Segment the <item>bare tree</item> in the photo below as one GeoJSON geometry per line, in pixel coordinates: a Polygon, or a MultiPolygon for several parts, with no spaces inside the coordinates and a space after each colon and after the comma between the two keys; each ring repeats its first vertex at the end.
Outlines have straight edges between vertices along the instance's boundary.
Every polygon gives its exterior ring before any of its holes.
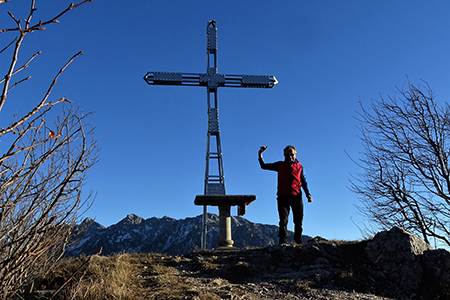
{"type": "Polygon", "coordinates": [[[389,229],[394,226],[400,226],[419,235],[429,244],[431,239],[450,246],[450,172],[449,168],[450,142],[450,106],[446,103],[439,106],[428,84],[418,88],[409,83],[407,91],[400,91],[401,99],[391,98],[372,101],[370,112],[363,107],[359,117],[361,124],[361,139],[365,149],[358,163],[362,169],[361,173],[356,174],[351,189],[358,194],[362,205],[357,206],[360,212],[383,229],[389,229]]]}
{"type": "MultiPolygon", "coordinates": [[[[6,128],[0,128],[0,138],[3,144],[7,141],[7,149],[0,157],[0,287],[1,297],[5,298],[25,285],[36,272],[42,272],[48,269],[61,257],[68,242],[72,227],[92,201],[92,193],[83,196],[82,191],[87,171],[98,161],[98,148],[93,135],[93,128],[85,119],[90,116],[73,106],[71,101],[63,97],[56,101],[48,102],[51,92],[61,74],[80,52],[76,54],[57,72],[46,93],[37,100],[37,104],[25,115],[17,117],[11,116],[11,124],[6,128]]],[[[40,52],[30,57],[21,66],[17,67],[19,60],[19,51],[26,35],[38,30],[44,30],[46,25],[58,22],[59,18],[73,9],[90,1],[83,1],[75,5],[73,4],[54,17],[32,24],[32,18],[35,11],[35,0],[30,0],[30,11],[26,19],[18,19],[12,13],[8,12],[14,26],[7,29],[1,29],[0,33],[9,32],[16,32],[17,36],[0,51],[1,55],[10,55],[11,59],[0,82],[2,84],[0,106],[1,111],[11,89],[26,84],[30,77],[23,78],[13,83],[12,79],[29,66],[40,52]]],[[[0,1],[2,5],[8,1],[0,1]]]]}

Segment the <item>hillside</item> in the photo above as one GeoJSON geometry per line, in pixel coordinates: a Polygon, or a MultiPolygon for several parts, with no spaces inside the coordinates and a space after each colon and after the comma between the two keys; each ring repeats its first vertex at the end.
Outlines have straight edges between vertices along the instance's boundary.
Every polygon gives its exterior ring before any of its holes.
{"type": "Polygon", "coordinates": [[[375,299],[450,299],[450,252],[442,249],[433,250],[419,238],[397,227],[388,231],[380,232],[371,240],[356,242],[328,241],[317,237],[302,245],[276,245],[263,248],[251,248],[226,251],[211,250],[197,251],[182,256],[148,253],[115,255],[110,257],[98,256],[73,258],[65,260],[56,273],[49,277],[54,280],[44,280],[35,284],[46,288],[38,294],[42,299],[54,293],[60,284],[70,277],[77,268],[85,262],[84,266],[71,281],[54,299],[140,299],[375,299]]]}

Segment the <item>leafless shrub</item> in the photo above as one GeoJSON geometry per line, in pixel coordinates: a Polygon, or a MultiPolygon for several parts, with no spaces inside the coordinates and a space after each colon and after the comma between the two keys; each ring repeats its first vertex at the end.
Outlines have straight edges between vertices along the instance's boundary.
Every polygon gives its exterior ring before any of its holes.
{"type": "Polygon", "coordinates": [[[363,171],[355,175],[355,179],[352,183],[352,190],[360,196],[361,204],[358,208],[363,215],[383,229],[389,229],[395,226],[399,226],[422,237],[429,245],[432,238],[450,247],[450,229],[448,225],[450,220],[450,170],[449,166],[450,146],[450,106],[446,103],[439,105],[428,85],[422,88],[409,84],[407,91],[400,91],[401,99],[391,98],[372,101],[371,110],[363,108],[359,118],[361,125],[361,140],[365,149],[358,163],[363,171]]]}
{"type": "MultiPolygon", "coordinates": [[[[48,271],[62,255],[67,244],[72,227],[89,205],[93,194],[82,197],[82,189],[87,171],[98,161],[98,148],[93,135],[93,127],[85,121],[91,114],[86,114],[72,105],[72,102],[64,97],[54,102],[47,101],[58,78],[67,67],[82,52],[78,52],[56,74],[47,91],[38,104],[25,115],[11,119],[12,124],[5,128],[0,128],[0,137],[3,143],[9,143],[8,149],[0,157],[0,293],[3,298],[7,298],[10,293],[20,291],[34,274],[48,271]]],[[[29,65],[41,52],[34,54],[22,66],[17,67],[21,45],[26,35],[38,30],[44,30],[45,25],[58,22],[58,18],[73,9],[89,1],[83,1],[76,5],[72,4],[56,16],[46,21],[40,21],[33,25],[32,18],[35,8],[35,1],[31,0],[30,12],[25,19],[17,19],[11,12],[7,12],[16,26],[6,29],[1,29],[0,33],[9,32],[16,32],[17,36],[0,51],[3,56],[11,52],[11,60],[0,83],[2,87],[0,106],[1,111],[10,91],[31,78],[27,77],[13,83],[12,79],[29,65]]]]}

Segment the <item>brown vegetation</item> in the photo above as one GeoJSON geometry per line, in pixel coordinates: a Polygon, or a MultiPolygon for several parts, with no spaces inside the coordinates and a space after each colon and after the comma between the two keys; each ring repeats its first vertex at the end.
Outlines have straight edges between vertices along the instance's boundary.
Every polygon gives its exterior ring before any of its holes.
{"type": "MultiPolygon", "coordinates": [[[[91,114],[85,113],[64,96],[52,102],[50,97],[57,81],[65,70],[82,52],[78,52],[70,58],[54,76],[47,90],[41,95],[31,96],[38,104],[30,106],[28,112],[16,115],[5,116],[4,124],[10,124],[0,130],[0,135],[5,152],[0,155],[0,298],[9,299],[10,294],[27,284],[31,278],[48,270],[62,257],[71,237],[71,231],[93,198],[93,194],[83,194],[82,189],[88,172],[98,160],[98,145],[93,135],[94,127],[86,121],[91,114]]],[[[10,98],[10,90],[25,86],[25,82],[31,80],[31,76],[19,78],[39,55],[40,50],[24,59],[19,55],[25,37],[34,32],[45,30],[45,26],[59,22],[59,18],[73,9],[91,1],[86,0],[74,5],[73,3],[53,17],[35,22],[33,17],[36,11],[35,1],[31,0],[28,13],[24,19],[9,12],[4,16],[10,27],[0,30],[4,34],[12,40],[1,50],[3,75],[0,81],[0,112],[7,99],[13,103],[22,103],[23,99],[10,98]]],[[[0,1],[2,5],[8,1],[0,1]]]]}

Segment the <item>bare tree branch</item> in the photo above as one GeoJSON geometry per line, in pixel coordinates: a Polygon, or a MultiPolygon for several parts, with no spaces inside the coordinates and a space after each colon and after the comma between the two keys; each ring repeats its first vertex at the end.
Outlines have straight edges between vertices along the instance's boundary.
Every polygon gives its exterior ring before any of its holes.
{"type": "Polygon", "coordinates": [[[384,229],[394,226],[401,226],[416,233],[429,243],[431,237],[450,246],[450,232],[447,225],[450,220],[450,172],[449,168],[450,116],[450,106],[446,104],[440,108],[435,101],[433,93],[428,85],[424,88],[425,92],[409,83],[408,91],[400,91],[401,99],[390,98],[372,101],[370,112],[362,106],[358,119],[361,123],[361,140],[365,150],[357,164],[362,168],[362,172],[354,176],[351,189],[358,194],[362,205],[357,207],[361,214],[384,229]]]}
{"type": "Polygon", "coordinates": [[[7,49],[13,44],[14,44],[14,43],[17,39],[18,38],[14,38],[10,43],[11,44],[9,44],[3,48],[0,52],[0,55],[2,53],[7,49]]]}
{"type": "MultiPolygon", "coordinates": [[[[86,173],[98,160],[98,147],[93,135],[94,129],[87,121],[90,115],[73,106],[71,101],[63,97],[53,102],[47,102],[59,77],[81,52],[78,52],[58,71],[39,103],[23,116],[14,118],[14,122],[5,129],[0,127],[0,137],[10,145],[0,156],[0,298],[6,299],[11,291],[20,291],[34,274],[45,272],[51,268],[63,254],[66,246],[69,242],[73,225],[80,221],[81,214],[89,207],[94,195],[91,191],[86,197],[82,192],[86,177],[86,173]]],[[[10,61],[4,77],[0,82],[2,84],[0,106],[0,112],[11,90],[30,78],[26,77],[13,83],[12,78],[28,67],[40,52],[34,53],[21,67],[16,68],[22,43],[26,35],[36,30],[44,30],[44,25],[58,22],[58,18],[74,8],[91,1],[83,1],[75,5],[71,5],[56,16],[45,22],[39,21],[36,25],[30,26],[35,9],[35,0],[30,0],[30,10],[26,19],[18,19],[11,13],[7,13],[17,26],[12,29],[4,29],[0,32],[17,31],[18,36],[0,52],[3,56],[6,50],[14,45],[10,61]]]]}
{"type": "MultiPolygon", "coordinates": [[[[54,78],[51,84],[43,98],[39,104],[34,108],[25,116],[21,119],[17,121],[10,126],[6,129],[4,129],[0,130],[0,137],[5,134],[14,130],[21,124],[27,120],[43,108],[44,106],[53,105],[53,103],[48,103],[46,102],[51,92],[57,81],[57,80],[62,73],[68,66],[68,65],[72,63],[74,58],[82,54],[82,50],[76,54],[60,69],[58,73],[54,78]]],[[[68,99],[62,98],[57,102],[59,102],[64,101],[68,99]]]]}

